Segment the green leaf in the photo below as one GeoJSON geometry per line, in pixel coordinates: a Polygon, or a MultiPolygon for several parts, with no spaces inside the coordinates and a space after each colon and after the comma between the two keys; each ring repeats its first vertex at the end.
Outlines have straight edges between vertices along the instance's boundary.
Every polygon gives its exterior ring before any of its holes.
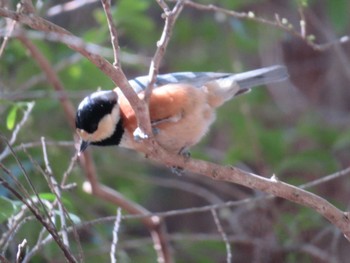
{"type": "Polygon", "coordinates": [[[18,107],[15,103],[15,105],[13,105],[7,117],[6,124],[8,130],[12,130],[14,128],[16,121],[16,119],[18,107]]]}
{"type": "MultiPolygon", "coordinates": [[[[55,201],[56,199],[56,195],[52,193],[39,193],[39,197],[43,200],[45,200],[51,202],[55,201]]],[[[72,205],[70,201],[67,199],[63,197],[61,197],[61,200],[64,206],[66,206],[70,208],[71,204],[72,205]]]]}
{"type": "Polygon", "coordinates": [[[56,200],[56,196],[52,193],[39,193],[39,195],[40,199],[41,199],[52,202],[55,200],[56,200]]]}
{"type": "Polygon", "coordinates": [[[3,223],[16,213],[18,211],[18,207],[15,202],[11,201],[11,200],[4,197],[0,197],[0,208],[1,206],[0,213],[0,224],[3,223]]]}

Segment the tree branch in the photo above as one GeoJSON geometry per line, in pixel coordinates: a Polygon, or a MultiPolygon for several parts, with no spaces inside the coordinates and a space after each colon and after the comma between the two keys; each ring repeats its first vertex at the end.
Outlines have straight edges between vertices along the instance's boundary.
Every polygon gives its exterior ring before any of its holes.
{"type": "Polygon", "coordinates": [[[319,51],[324,51],[335,45],[342,44],[346,43],[350,41],[350,37],[346,35],[339,38],[333,41],[327,43],[319,44],[315,43],[313,38],[309,35],[306,34],[305,27],[305,21],[301,15],[300,32],[293,27],[286,19],[282,19],[277,15],[275,16],[275,20],[268,20],[257,16],[252,12],[237,12],[232,10],[228,10],[224,8],[211,4],[207,5],[198,3],[190,0],[184,0],[186,6],[194,8],[198,10],[205,11],[216,12],[240,19],[244,19],[275,27],[289,33],[294,36],[302,40],[308,44],[312,49],[319,51]]]}
{"type": "Polygon", "coordinates": [[[156,81],[159,70],[160,64],[164,56],[167,47],[171,37],[173,28],[177,19],[183,8],[184,1],[177,1],[175,7],[170,12],[168,5],[162,0],[157,0],[158,3],[162,8],[164,12],[163,14],[165,17],[165,22],[162,34],[159,41],[157,43],[157,49],[151,62],[149,69],[149,76],[148,74],[149,81],[148,85],[145,91],[145,95],[144,99],[148,104],[152,91],[153,87],[156,81]]]}

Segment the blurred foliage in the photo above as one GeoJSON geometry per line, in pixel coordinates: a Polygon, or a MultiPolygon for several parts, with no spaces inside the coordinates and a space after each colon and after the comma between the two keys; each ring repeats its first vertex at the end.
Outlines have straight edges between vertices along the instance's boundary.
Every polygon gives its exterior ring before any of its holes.
{"type": "MultiPolygon", "coordinates": [[[[303,90],[310,87],[291,87],[281,84],[284,89],[299,89],[308,107],[295,107],[295,112],[289,112],[285,105],[276,101],[273,89],[261,88],[238,98],[219,109],[216,123],[202,143],[191,151],[193,157],[208,160],[227,165],[236,165],[267,177],[275,174],[282,180],[297,185],[319,178],[349,165],[350,145],[349,121],[335,122],[329,120],[324,112],[336,112],[336,120],[349,115],[349,108],[341,110],[337,107],[342,104],[348,105],[349,98],[341,95],[330,103],[325,104],[326,99],[316,101],[303,90]]],[[[272,27],[211,12],[203,12],[189,8],[185,8],[175,26],[171,40],[160,69],[161,73],[177,71],[212,71],[237,72],[251,69],[267,64],[259,60],[270,56],[273,61],[289,62],[277,47],[294,40],[293,36],[272,27]]],[[[2,55],[0,63],[0,94],[7,94],[10,99],[0,99],[0,113],[4,123],[0,127],[0,133],[9,138],[23,116],[22,108],[23,102],[35,100],[35,108],[19,133],[15,145],[39,141],[43,135],[48,142],[74,141],[74,131],[69,127],[56,94],[45,80],[25,89],[23,85],[43,74],[33,59],[18,40],[11,39],[2,55]],[[34,95],[39,91],[46,91],[45,95],[34,95]]],[[[170,209],[206,205],[207,201],[177,188],[171,189],[157,185],[152,180],[171,178],[204,188],[224,201],[250,197],[258,193],[233,185],[221,184],[198,176],[194,179],[184,176],[173,178],[170,172],[159,167],[133,152],[124,149],[91,147],[100,179],[105,184],[114,188],[132,200],[153,211],[166,211],[170,209]]],[[[112,12],[118,28],[121,52],[134,54],[141,61],[150,61],[162,31],[164,21],[161,17],[161,10],[154,0],[120,0],[115,2],[112,12]]],[[[328,25],[331,35],[343,35],[349,32],[349,2],[345,0],[332,1],[288,0],[273,1],[263,0],[224,0],[220,1],[202,0],[203,4],[213,4],[238,11],[254,11],[255,15],[274,20],[275,12],[290,21],[299,29],[298,5],[315,16],[322,9],[318,22],[319,28],[328,25]]],[[[98,89],[113,89],[113,83],[85,58],[72,63],[68,61],[74,53],[64,45],[43,40],[32,40],[53,66],[64,61],[68,62],[58,74],[75,106],[87,94],[98,89]]],[[[265,209],[274,214],[271,228],[265,228],[281,250],[291,245],[307,243],[328,224],[314,211],[279,200],[271,204],[267,203],[265,209]]],[[[115,214],[115,207],[83,192],[81,186],[85,179],[80,168],[75,166],[68,182],[77,182],[78,188],[63,192],[64,203],[74,222],[86,221],[115,214]]],[[[118,251],[118,262],[155,262],[155,254],[147,233],[140,221],[122,221],[118,251]]],[[[111,48],[108,28],[103,10],[99,8],[90,10],[89,16],[79,16],[79,12],[63,12],[57,22],[69,30],[78,28],[81,22],[81,31],[76,34],[88,42],[111,48]],[[81,19],[74,25],[65,23],[67,17],[81,19]]],[[[224,262],[226,253],[223,241],[189,240],[173,241],[176,262],[224,262]]],[[[79,232],[85,256],[85,262],[109,262],[112,222],[84,228],[79,232]]],[[[52,203],[53,197],[45,179],[30,160],[29,155],[44,169],[42,148],[40,144],[24,152],[20,149],[17,154],[29,177],[44,200],[52,203]]],[[[175,234],[184,232],[194,235],[198,233],[217,234],[217,230],[209,214],[166,219],[169,231],[175,234]]],[[[48,145],[48,156],[54,176],[60,181],[75,151],[73,146],[48,145]]],[[[346,208],[350,184],[339,179],[331,184],[320,186],[311,190],[346,208]]],[[[39,236],[40,223],[29,219],[16,234],[10,245],[13,251],[23,238],[27,238],[32,248],[39,236]]],[[[18,212],[18,202],[0,185],[0,222],[18,212]]],[[[321,64],[301,52],[300,64],[289,66],[292,84],[295,77],[313,79],[314,75],[305,75],[308,71],[301,67],[301,62],[306,61],[312,70],[321,64]]],[[[148,64],[136,63],[125,55],[122,66],[129,77],[148,74],[148,64]]],[[[282,260],[273,262],[321,262],[296,249],[287,250],[282,260]]],[[[32,261],[43,262],[61,255],[56,245],[47,245],[32,261]]],[[[248,262],[238,258],[252,257],[254,249],[248,245],[244,249],[233,241],[232,245],[235,262],[248,262]]],[[[14,158],[10,155],[2,161],[12,174],[27,186],[23,175],[14,158]]],[[[227,234],[250,236],[234,228],[230,219],[224,221],[227,234]]],[[[345,81],[334,84],[325,81],[329,89],[349,89],[345,81]]],[[[333,55],[329,65],[341,64],[339,57],[333,55]]],[[[262,218],[257,217],[253,227],[262,225],[262,218]]],[[[251,240],[259,239],[262,243],[266,243],[265,237],[255,236],[251,240]]],[[[274,251],[269,251],[270,260],[260,262],[272,262],[274,251]]],[[[78,251],[76,244],[72,241],[72,251],[78,251]]],[[[289,100],[294,100],[290,93],[284,92],[289,100]]],[[[235,215],[236,210],[232,208],[231,214],[235,215]]],[[[6,177],[13,187],[14,182],[6,177]]],[[[7,228],[4,223],[0,231],[7,228]]],[[[51,5],[60,4],[55,0],[51,5]]]]}
{"type": "Polygon", "coordinates": [[[350,6],[349,1],[345,0],[340,0],[336,2],[332,1],[328,1],[326,2],[327,6],[327,10],[328,10],[331,21],[337,33],[341,33],[345,31],[347,28],[348,23],[349,25],[349,18],[347,10],[349,10],[350,6]]]}

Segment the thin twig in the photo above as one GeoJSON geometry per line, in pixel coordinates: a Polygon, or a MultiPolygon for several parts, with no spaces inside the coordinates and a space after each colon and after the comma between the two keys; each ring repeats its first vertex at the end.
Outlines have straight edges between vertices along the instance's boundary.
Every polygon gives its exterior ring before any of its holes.
{"type": "Polygon", "coordinates": [[[17,22],[12,20],[13,21],[8,21],[7,25],[8,29],[6,30],[6,34],[3,38],[3,41],[0,47],[0,59],[5,49],[7,44],[14,29],[17,22]]]}
{"type": "Polygon", "coordinates": [[[301,37],[305,40],[305,39],[307,35],[306,21],[305,17],[304,10],[300,3],[298,5],[298,9],[300,17],[300,33],[301,37]]]}
{"type": "MultiPolygon", "coordinates": [[[[69,247],[69,244],[67,232],[65,230],[67,227],[66,220],[66,216],[73,226],[73,230],[74,237],[78,245],[78,251],[79,251],[78,255],[81,262],[83,258],[83,254],[81,246],[78,235],[74,227],[74,224],[65,208],[62,203],[61,192],[59,186],[57,182],[53,176],[52,170],[50,167],[46,150],[46,146],[45,142],[42,137],[44,158],[46,166],[46,170],[50,172],[45,172],[37,162],[24,148],[24,150],[28,157],[30,158],[31,162],[44,177],[46,180],[52,192],[56,197],[55,201],[51,204],[50,202],[50,211],[47,211],[46,207],[43,203],[35,189],[33,189],[37,197],[38,202],[40,203],[48,221],[54,227],[56,224],[52,221],[56,218],[50,215],[55,206],[58,204],[59,210],[60,212],[61,224],[63,231],[62,233],[63,243],[66,247],[69,247]]],[[[43,245],[41,243],[44,236],[41,236],[41,238],[37,240],[37,245],[39,248],[43,245]]],[[[26,260],[28,260],[35,254],[31,252],[26,256],[26,260]]]]}
{"type": "MultiPolygon", "coordinates": [[[[63,244],[61,239],[58,234],[56,230],[51,224],[47,223],[45,219],[41,216],[40,212],[37,208],[33,206],[19,193],[0,177],[0,184],[2,185],[8,190],[17,198],[28,207],[28,208],[36,218],[45,228],[51,235],[60,248],[64,254],[68,262],[75,263],[76,261],[74,257],[67,247],[63,244]]],[[[2,163],[0,163],[0,168],[6,173],[10,173],[5,166],[4,167],[2,163]]]]}
{"type": "Polygon", "coordinates": [[[152,60],[150,64],[148,79],[149,77],[149,82],[145,92],[144,100],[148,103],[152,92],[153,87],[156,81],[159,70],[160,64],[164,56],[167,47],[172,35],[173,28],[178,17],[182,10],[184,5],[184,0],[178,0],[175,6],[170,12],[168,5],[162,0],[157,0],[158,3],[162,8],[164,12],[163,14],[165,17],[165,22],[162,34],[157,44],[157,49],[152,60]]]}
{"type": "Polygon", "coordinates": [[[105,11],[106,16],[110,34],[111,38],[112,48],[113,46],[114,61],[113,65],[116,69],[120,68],[119,50],[118,33],[118,32],[115,25],[114,24],[112,15],[111,10],[111,1],[109,0],[101,0],[103,7],[105,11]]]}
{"type": "Polygon", "coordinates": [[[76,153],[71,159],[71,160],[67,169],[64,173],[60,184],[60,186],[63,190],[66,186],[66,184],[68,177],[71,173],[78,159],[78,153],[76,153]]]}
{"type": "MultiPolygon", "coordinates": [[[[23,143],[17,146],[14,146],[13,149],[14,152],[22,151],[23,149],[27,149],[32,148],[39,147],[43,144],[40,143],[42,142],[37,141],[33,142],[23,143]]],[[[48,145],[64,147],[67,147],[72,148],[70,147],[74,146],[74,142],[72,141],[49,141],[45,143],[48,145]]],[[[0,158],[0,162],[1,161],[3,160],[9,156],[11,156],[11,152],[9,152],[0,158]]]]}
{"type": "Polygon", "coordinates": [[[51,177],[53,174],[48,158],[47,150],[46,146],[45,137],[41,137],[42,148],[44,161],[46,169],[46,173],[48,173],[51,177]]]}
{"type": "Polygon", "coordinates": [[[34,220],[34,216],[25,216],[25,214],[28,210],[28,209],[24,204],[21,209],[17,214],[12,216],[8,221],[8,231],[3,232],[0,241],[0,248],[2,249],[1,253],[5,253],[9,244],[13,239],[14,235],[18,232],[21,227],[30,220],[34,220]]]}
{"type": "Polygon", "coordinates": [[[117,262],[116,257],[116,251],[118,240],[118,236],[121,220],[121,210],[120,206],[117,210],[117,212],[114,225],[113,232],[113,239],[112,241],[110,254],[111,260],[112,263],[116,263],[117,262]]]}
{"type": "MultiPolygon", "coordinates": [[[[28,201],[34,205],[34,203],[29,193],[23,185],[18,179],[15,175],[14,177],[13,175],[9,170],[6,174],[12,179],[15,184],[19,189],[21,193],[28,201]]],[[[25,175],[23,176],[26,176],[26,172],[24,168],[15,154],[9,142],[5,136],[1,134],[0,133],[0,137],[6,144],[6,148],[7,146],[9,150],[12,155],[15,159],[21,170],[25,175]]],[[[26,179],[28,179],[27,177],[26,179]]]]}
{"type": "MultiPolygon", "coordinates": [[[[31,180],[23,166],[23,165],[15,153],[11,148],[12,153],[14,158],[16,159],[17,163],[21,169],[22,172],[29,186],[33,193],[34,193],[35,197],[34,199],[31,197],[27,198],[30,203],[38,209],[41,209],[46,217],[46,218],[53,228],[55,229],[55,225],[53,221],[52,223],[50,212],[47,209],[47,205],[45,205],[43,201],[40,197],[39,194],[31,180]],[[35,203],[39,203],[41,207],[37,207],[35,203]]],[[[23,148],[24,151],[30,159],[31,163],[35,165],[38,169],[40,171],[44,174],[45,174],[41,167],[28,152],[24,149],[23,148]]]]}
{"type": "Polygon", "coordinates": [[[268,20],[257,16],[252,12],[237,12],[232,10],[228,10],[217,6],[212,4],[207,5],[198,3],[190,0],[185,0],[185,5],[202,11],[208,11],[221,13],[230,16],[240,19],[244,19],[275,27],[289,33],[294,36],[306,42],[309,46],[315,50],[320,51],[324,51],[335,45],[342,44],[346,43],[350,41],[350,37],[346,35],[339,38],[333,41],[326,43],[319,44],[315,43],[312,39],[304,35],[303,29],[299,32],[290,24],[284,19],[280,19],[278,15],[276,15],[275,20],[268,20]]]}
{"type": "Polygon", "coordinates": [[[3,158],[11,153],[10,148],[9,146],[10,146],[12,146],[16,141],[17,136],[19,132],[24,125],[27,121],[34,107],[35,103],[33,102],[30,102],[26,103],[27,108],[24,112],[23,116],[21,120],[16,126],[12,133],[12,135],[8,143],[10,145],[5,147],[5,148],[0,155],[0,160],[5,159],[3,158]]]}
{"type": "Polygon", "coordinates": [[[63,244],[68,247],[69,247],[69,240],[68,235],[65,229],[66,229],[67,225],[65,216],[66,212],[63,206],[61,198],[61,192],[58,186],[57,182],[53,176],[53,174],[48,158],[46,145],[44,137],[41,137],[43,156],[46,169],[46,172],[48,176],[47,180],[50,182],[51,190],[55,195],[58,202],[59,215],[60,217],[61,222],[62,236],[63,244]]]}
{"type": "Polygon", "coordinates": [[[298,186],[299,188],[306,189],[322,184],[327,182],[341,177],[346,175],[350,174],[350,167],[348,167],[342,170],[326,176],[312,181],[298,186]]]}
{"type": "Polygon", "coordinates": [[[231,246],[226,233],[225,232],[223,228],[217,213],[215,209],[212,209],[211,212],[216,226],[218,231],[222,238],[225,244],[227,257],[226,260],[227,263],[231,263],[232,259],[232,253],[231,246]]]}
{"type": "Polygon", "coordinates": [[[54,239],[49,235],[45,235],[47,232],[44,227],[43,227],[39,233],[37,238],[36,241],[35,245],[28,251],[22,263],[29,263],[31,259],[35,254],[35,252],[41,250],[45,243],[44,244],[44,240],[48,239],[50,236],[50,239],[54,239]]]}
{"type": "Polygon", "coordinates": [[[16,263],[22,263],[24,258],[26,254],[27,245],[27,240],[25,239],[18,245],[18,249],[16,255],[16,263]]]}

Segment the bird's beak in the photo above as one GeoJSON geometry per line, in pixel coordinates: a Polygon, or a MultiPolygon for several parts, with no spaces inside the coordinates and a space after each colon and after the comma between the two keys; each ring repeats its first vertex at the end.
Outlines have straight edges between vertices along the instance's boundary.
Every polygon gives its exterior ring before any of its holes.
{"type": "Polygon", "coordinates": [[[81,153],[86,150],[86,148],[91,144],[89,143],[91,142],[82,140],[81,143],[80,148],[80,152],[78,153],[81,153]]]}

